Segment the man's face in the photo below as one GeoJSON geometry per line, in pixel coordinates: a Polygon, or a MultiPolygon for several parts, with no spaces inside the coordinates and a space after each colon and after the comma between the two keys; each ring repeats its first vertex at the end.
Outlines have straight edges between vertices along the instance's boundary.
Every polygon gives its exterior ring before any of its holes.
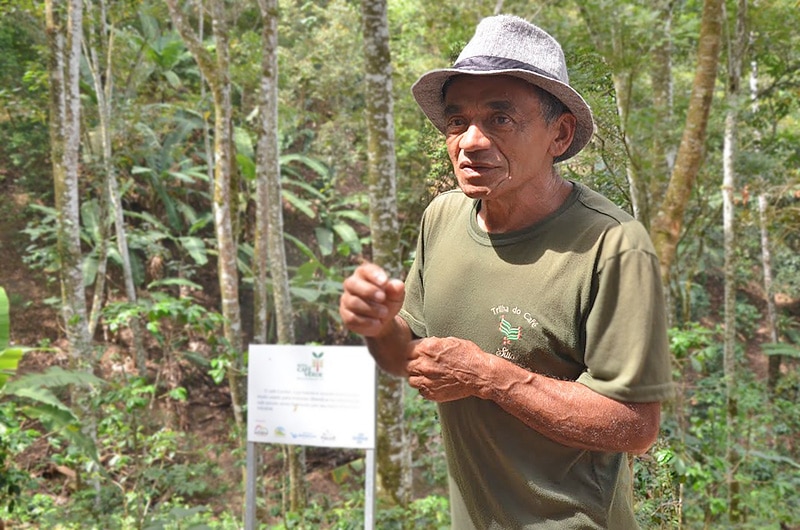
{"type": "Polygon", "coordinates": [[[465,76],[453,78],[445,95],[446,145],[460,187],[468,197],[494,200],[504,198],[512,204],[518,193],[535,193],[539,183],[552,175],[552,159],[565,151],[572,137],[572,130],[568,123],[565,130],[563,115],[548,125],[542,116],[540,99],[534,88],[523,80],[508,76],[465,76]]]}

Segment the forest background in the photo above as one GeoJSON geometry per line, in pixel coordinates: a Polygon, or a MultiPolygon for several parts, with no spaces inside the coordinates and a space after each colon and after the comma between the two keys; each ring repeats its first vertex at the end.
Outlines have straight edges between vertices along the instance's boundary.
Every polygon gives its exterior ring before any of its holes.
{"type": "MultiPolygon", "coordinates": [[[[0,452],[0,528],[243,528],[247,343],[359,344],[339,326],[337,307],[342,279],[363,259],[375,260],[402,277],[412,257],[420,213],[432,197],[454,185],[441,138],[416,107],[408,89],[421,72],[450,64],[481,18],[499,11],[522,16],[549,30],[564,46],[572,83],[590,103],[599,127],[590,145],[559,171],[606,194],[647,226],[658,249],[671,317],[670,339],[678,397],[666,405],[660,439],[648,453],[634,460],[637,513],[643,528],[800,528],[800,416],[795,409],[800,390],[800,128],[800,18],[797,0],[502,1],[338,0],[323,1],[127,0],[4,0],[0,2],[0,452]]],[[[434,408],[400,380],[380,377],[378,529],[449,527],[445,469],[434,408]]],[[[257,451],[257,518],[262,528],[361,528],[364,511],[363,454],[349,450],[264,446],[257,451]]]]}

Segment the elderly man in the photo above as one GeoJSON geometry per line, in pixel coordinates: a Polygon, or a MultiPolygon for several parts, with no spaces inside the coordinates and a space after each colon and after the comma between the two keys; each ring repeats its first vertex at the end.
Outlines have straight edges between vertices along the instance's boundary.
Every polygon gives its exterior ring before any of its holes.
{"type": "Polygon", "coordinates": [[[345,282],[339,310],[346,328],[364,336],[370,351],[384,371],[403,377],[427,399],[438,403],[450,480],[452,523],[455,530],[529,528],[626,530],[637,527],[632,506],[631,472],[627,454],[645,452],[658,437],[661,403],[672,391],[664,309],[657,259],[645,229],[617,206],[581,184],[563,179],[553,164],[574,156],[587,144],[594,130],[593,114],[583,99],[569,84],[562,48],[550,35],[516,16],[495,16],[483,20],[453,67],[424,74],[411,89],[423,112],[443,134],[459,187],[434,198],[423,216],[415,260],[405,283],[388,277],[376,264],[362,264],[345,282]]]}

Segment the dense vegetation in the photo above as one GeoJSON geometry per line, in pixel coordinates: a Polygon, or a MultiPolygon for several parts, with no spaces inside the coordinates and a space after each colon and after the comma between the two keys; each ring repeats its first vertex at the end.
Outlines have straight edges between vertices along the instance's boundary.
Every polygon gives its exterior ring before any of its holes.
{"type": "MultiPolygon", "coordinates": [[[[25,0],[0,3],[0,408],[0,527],[27,528],[234,528],[242,527],[244,434],[232,407],[244,352],[229,338],[217,268],[225,253],[215,231],[214,116],[218,108],[211,82],[162,0],[84,2],[80,71],[79,263],[92,325],[90,352],[77,352],[62,312],[65,259],[59,246],[62,222],[54,168],[51,57],[46,5],[25,0]],[[126,292],[125,259],[115,230],[110,174],[116,178],[136,300],[126,292]]],[[[794,30],[800,20],[796,0],[727,1],[719,31],[722,44],[700,167],[687,192],[675,253],[666,281],[672,311],[671,344],[679,396],[664,409],[662,436],[648,453],[634,460],[636,505],[643,528],[800,529],[800,416],[795,408],[800,394],[800,41],[794,30]],[[736,216],[728,227],[723,222],[728,198],[736,216]]],[[[597,118],[598,133],[584,153],[560,167],[564,175],[602,191],[649,226],[657,225],[689,114],[703,7],[713,1],[640,0],[440,2],[388,1],[393,87],[400,262],[409,264],[420,213],[432,196],[453,185],[440,137],[416,108],[408,88],[422,71],[449,64],[480,20],[498,7],[546,27],[563,42],[573,84],[586,96],[597,118]]],[[[360,260],[372,258],[367,171],[369,159],[360,3],[353,0],[288,1],[280,4],[278,23],[278,147],[288,271],[296,343],[359,343],[339,327],[337,307],[341,281],[360,260]]],[[[199,2],[178,3],[208,53],[221,53],[211,27],[224,16],[229,60],[232,173],[225,205],[231,213],[243,345],[257,336],[256,207],[263,20],[256,2],[208,0],[204,16],[197,16],[199,2]]],[[[266,446],[261,453],[258,517],[266,528],[361,528],[364,508],[362,455],[352,451],[307,450],[308,497],[299,506],[287,501],[288,450],[266,446]]],[[[412,496],[406,503],[381,495],[377,528],[448,528],[446,476],[433,405],[407,391],[403,402],[413,464],[412,496]]],[[[267,342],[278,341],[278,320],[270,297],[267,342]]],[[[54,12],[65,16],[67,7],[56,2],[54,12]]]]}

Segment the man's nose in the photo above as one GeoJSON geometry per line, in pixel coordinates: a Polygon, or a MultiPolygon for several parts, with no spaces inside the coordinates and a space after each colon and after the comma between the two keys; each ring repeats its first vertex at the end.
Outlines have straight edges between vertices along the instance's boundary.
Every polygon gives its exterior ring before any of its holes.
{"type": "Polygon", "coordinates": [[[489,148],[490,140],[483,132],[479,124],[473,122],[467,129],[462,136],[458,146],[465,151],[472,151],[489,148]]]}

